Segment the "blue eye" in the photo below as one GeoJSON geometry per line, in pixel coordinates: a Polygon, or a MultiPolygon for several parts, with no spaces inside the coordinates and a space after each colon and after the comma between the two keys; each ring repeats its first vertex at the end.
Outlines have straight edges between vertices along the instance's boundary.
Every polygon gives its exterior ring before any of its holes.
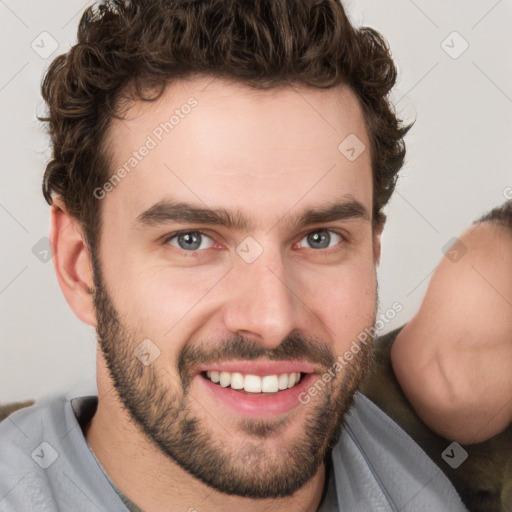
{"type": "Polygon", "coordinates": [[[332,247],[336,245],[343,240],[343,237],[337,233],[333,231],[325,229],[321,229],[310,233],[303,238],[300,243],[305,240],[307,241],[311,248],[318,249],[326,249],[332,247]],[[333,245],[329,245],[334,241],[335,242],[333,245]]]}
{"type": "Polygon", "coordinates": [[[210,237],[199,231],[184,231],[169,236],[166,240],[166,243],[169,243],[180,249],[187,251],[193,251],[206,249],[212,246],[214,242],[210,237]],[[210,242],[205,243],[206,239],[210,242]]]}
{"type": "MultiPolygon", "coordinates": [[[[214,240],[203,232],[198,230],[193,230],[189,231],[182,231],[173,233],[167,236],[164,240],[164,244],[172,245],[178,249],[192,253],[210,248],[215,244],[214,240]]],[[[300,240],[299,246],[309,248],[320,250],[328,249],[338,245],[346,239],[340,234],[335,231],[327,229],[319,229],[309,233],[300,240]],[[307,245],[303,245],[305,242],[307,245]]]]}

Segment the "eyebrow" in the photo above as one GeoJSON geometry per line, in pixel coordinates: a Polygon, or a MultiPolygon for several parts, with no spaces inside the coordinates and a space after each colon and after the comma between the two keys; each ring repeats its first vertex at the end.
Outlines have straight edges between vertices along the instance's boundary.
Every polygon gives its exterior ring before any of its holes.
{"type": "MultiPolygon", "coordinates": [[[[155,226],[162,225],[172,222],[180,222],[204,225],[219,225],[235,231],[247,231],[255,229],[255,224],[239,210],[229,211],[223,208],[212,209],[195,204],[169,199],[158,202],[137,216],[135,226],[155,226]]],[[[299,214],[288,213],[280,221],[290,230],[303,228],[309,225],[336,221],[351,220],[357,220],[370,221],[370,214],[365,206],[351,196],[346,195],[347,199],[307,210],[299,214]]]]}

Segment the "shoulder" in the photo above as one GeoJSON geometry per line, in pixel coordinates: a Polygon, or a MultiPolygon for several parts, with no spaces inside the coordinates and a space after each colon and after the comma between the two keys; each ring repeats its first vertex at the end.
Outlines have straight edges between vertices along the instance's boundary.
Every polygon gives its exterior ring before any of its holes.
{"type": "Polygon", "coordinates": [[[466,510],[453,486],[443,473],[405,431],[371,401],[361,394],[357,393],[352,407],[346,417],[342,434],[332,453],[339,502],[352,511],[375,510],[390,511],[395,510],[453,512],[466,510]]]}
{"type": "Polygon", "coordinates": [[[59,456],[58,450],[53,447],[58,445],[55,440],[65,427],[64,414],[65,397],[52,396],[44,399],[17,407],[13,404],[3,408],[4,415],[0,425],[0,495],[2,499],[2,510],[10,511],[19,510],[26,510],[27,505],[37,504],[39,511],[51,511],[55,510],[51,491],[49,490],[47,470],[59,456]]]}
{"type": "Polygon", "coordinates": [[[13,402],[5,404],[0,404],[0,422],[12,413],[19,409],[30,406],[34,404],[34,400],[28,400],[20,402],[13,402]]]}
{"type": "Polygon", "coordinates": [[[101,505],[103,510],[118,511],[125,511],[126,508],[103,474],[89,449],[80,426],[95,412],[97,404],[97,396],[79,396],[70,394],[48,396],[27,407],[23,407],[8,415],[0,424],[0,511],[15,512],[26,510],[35,510],[43,512],[53,512],[59,510],[73,510],[78,512],[90,510],[91,501],[101,505]]]}
{"type": "Polygon", "coordinates": [[[37,401],[18,402],[1,406],[0,427],[0,447],[13,442],[24,444],[24,440],[40,434],[49,428],[55,427],[59,423],[59,419],[63,417],[65,404],[67,400],[66,396],[57,395],[49,396],[37,401]]]}

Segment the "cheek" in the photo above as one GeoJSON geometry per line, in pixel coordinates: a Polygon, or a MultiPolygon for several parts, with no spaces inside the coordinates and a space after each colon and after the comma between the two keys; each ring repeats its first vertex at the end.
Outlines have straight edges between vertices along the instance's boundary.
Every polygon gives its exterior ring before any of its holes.
{"type": "Polygon", "coordinates": [[[143,336],[160,340],[166,345],[179,337],[178,333],[182,331],[188,320],[208,302],[208,294],[215,286],[219,279],[219,275],[214,269],[184,268],[174,268],[168,264],[148,264],[148,255],[132,253],[129,258],[119,259],[115,268],[111,268],[108,283],[114,283],[112,294],[117,310],[125,316],[129,325],[133,326],[143,336]]]}
{"type": "Polygon", "coordinates": [[[375,268],[371,265],[360,265],[346,272],[341,272],[331,280],[328,290],[323,295],[321,302],[320,317],[329,328],[329,332],[333,339],[334,349],[337,354],[345,351],[358,336],[362,332],[367,328],[373,325],[376,306],[376,277],[375,268]]]}

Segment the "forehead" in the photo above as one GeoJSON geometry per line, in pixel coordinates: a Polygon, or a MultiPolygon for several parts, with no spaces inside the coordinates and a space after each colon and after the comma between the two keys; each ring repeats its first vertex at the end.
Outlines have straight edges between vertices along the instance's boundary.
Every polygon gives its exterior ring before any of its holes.
{"type": "Polygon", "coordinates": [[[212,207],[231,207],[250,213],[251,208],[271,223],[276,214],[276,202],[285,211],[299,204],[304,207],[349,195],[366,205],[372,205],[372,181],[369,142],[362,111],[354,93],[346,86],[328,89],[288,86],[275,89],[259,90],[217,78],[198,77],[190,80],[179,80],[169,85],[157,102],[133,102],[126,112],[124,120],[112,120],[106,140],[108,153],[111,157],[113,174],[122,175],[109,190],[103,205],[105,212],[115,209],[117,215],[133,220],[141,212],[167,196],[212,207]]]}

